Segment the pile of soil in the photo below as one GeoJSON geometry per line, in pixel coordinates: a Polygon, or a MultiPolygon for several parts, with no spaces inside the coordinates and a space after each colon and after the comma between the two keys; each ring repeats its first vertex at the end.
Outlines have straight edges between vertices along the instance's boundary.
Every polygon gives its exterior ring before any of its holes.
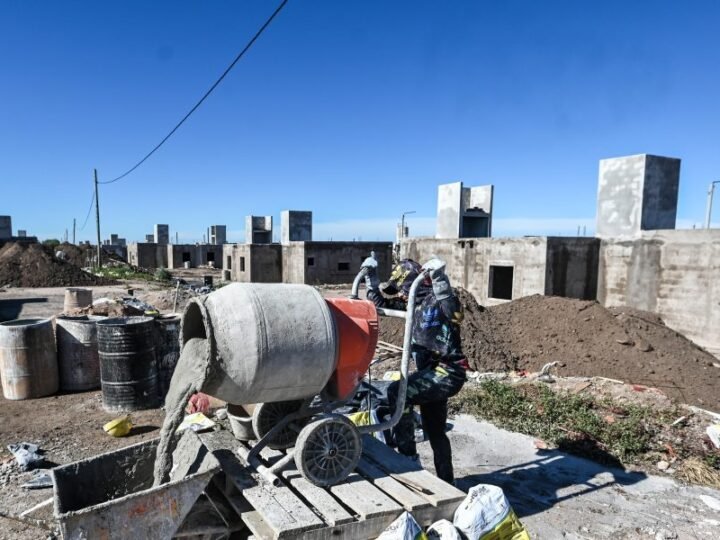
{"type": "MultiPolygon", "coordinates": [[[[465,318],[462,328],[463,349],[472,367],[479,371],[540,370],[546,363],[558,361],[557,373],[566,376],[600,376],[660,389],[674,400],[714,410],[720,410],[720,394],[717,390],[720,379],[720,361],[688,339],[667,327],[657,315],[629,308],[605,308],[595,301],[590,301],[535,295],[484,309],[467,290],[457,289],[457,293],[465,308],[465,318]]],[[[403,326],[401,320],[382,318],[380,340],[402,345],[403,326]]]]}
{"type": "Polygon", "coordinates": [[[87,273],[71,262],[64,260],[59,260],[54,256],[55,250],[40,244],[7,243],[0,250],[0,286],[27,287],[46,287],[103,285],[114,284],[113,281],[87,273]]]}

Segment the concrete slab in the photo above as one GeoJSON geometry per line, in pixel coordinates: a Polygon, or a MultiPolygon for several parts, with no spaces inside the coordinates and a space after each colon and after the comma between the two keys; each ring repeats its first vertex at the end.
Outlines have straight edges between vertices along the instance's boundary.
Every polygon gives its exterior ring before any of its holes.
{"type": "MultiPolygon", "coordinates": [[[[532,437],[501,430],[486,422],[480,422],[467,415],[450,420],[454,427],[449,433],[453,449],[453,457],[458,487],[466,491],[477,483],[488,483],[502,487],[532,538],[553,539],[645,538],[650,539],[704,539],[720,537],[720,491],[698,486],[685,486],[669,478],[629,472],[608,467],[554,450],[537,450],[532,437]]],[[[420,459],[426,468],[432,469],[432,452],[428,442],[419,444],[420,459]]]]}

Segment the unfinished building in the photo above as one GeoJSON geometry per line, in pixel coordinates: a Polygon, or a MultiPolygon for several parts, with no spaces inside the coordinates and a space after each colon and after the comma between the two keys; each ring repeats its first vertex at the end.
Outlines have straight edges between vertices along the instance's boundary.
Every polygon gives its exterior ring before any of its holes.
{"type": "Polygon", "coordinates": [[[154,242],[161,245],[166,245],[170,243],[170,239],[169,224],[155,224],[154,229],[154,242]]]}
{"type": "Polygon", "coordinates": [[[141,268],[151,269],[168,267],[168,251],[167,246],[147,242],[143,243],[132,243],[127,246],[127,259],[129,264],[141,268]]]}
{"type": "Polygon", "coordinates": [[[448,274],[453,282],[471,291],[482,304],[491,305],[533,294],[555,295],[584,299],[596,299],[605,306],[627,306],[656,313],[671,327],[716,355],[720,355],[720,261],[720,230],[675,230],[680,168],[680,159],[644,154],[600,160],[598,182],[596,238],[574,237],[465,238],[462,224],[455,235],[461,213],[448,211],[445,201],[452,200],[452,209],[457,208],[458,192],[465,188],[456,184],[441,187],[438,194],[438,238],[405,238],[400,245],[401,256],[424,261],[435,255],[446,261],[448,274]]]}
{"type": "Polygon", "coordinates": [[[190,267],[197,267],[204,266],[219,267],[222,265],[223,249],[223,245],[207,244],[168,244],[165,248],[167,259],[167,268],[183,268],[187,262],[190,267]]]}
{"type": "MultiPolygon", "coordinates": [[[[381,271],[389,272],[392,264],[392,242],[324,242],[312,241],[312,212],[304,211],[283,211],[281,214],[282,244],[263,243],[227,244],[223,252],[223,269],[230,271],[232,281],[249,282],[278,282],[312,284],[342,284],[352,282],[359,269],[362,262],[371,252],[375,252],[381,271]]],[[[253,216],[248,216],[245,223],[249,223],[253,216]]],[[[253,239],[266,239],[268,236],[260,236],[253,239]]]]}

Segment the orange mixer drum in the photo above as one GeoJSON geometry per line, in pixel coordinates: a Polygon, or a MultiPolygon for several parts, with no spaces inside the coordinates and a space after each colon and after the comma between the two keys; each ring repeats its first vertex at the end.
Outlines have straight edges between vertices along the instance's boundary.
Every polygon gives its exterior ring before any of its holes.
{"type": "Polygon", "coordinates": [[[374,355],[378,339],[378,316],[374,303],[364,300],[356,300],[341,298],[325,298],[327,303],[334,318],[339,342],[336,369],[324,390],[331,399],[347,399],[355,389],[366,372],[374,355]]]}

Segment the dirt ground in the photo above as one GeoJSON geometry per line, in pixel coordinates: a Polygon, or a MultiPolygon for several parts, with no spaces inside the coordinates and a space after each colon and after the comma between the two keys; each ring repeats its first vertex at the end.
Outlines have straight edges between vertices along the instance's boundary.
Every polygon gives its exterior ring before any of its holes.
{"type": "MultiPolygon", "coordinates": [[[[467,291],[457,290],[466,309],[462,328],[463,348],[472,366],[479,371],[539,370],[548,362],[558,362],[558,372],[565,376],[601,376],[658,388],[676,401],[720,412],[720,360],[665,325],[657,315],[628,308],[606,309],[597,302],[535,295],[484,309],[467,291]]],[[[382,318],[380,327],[382,340],[398,345],[402,344],[403,320],[382,318]]]]}

